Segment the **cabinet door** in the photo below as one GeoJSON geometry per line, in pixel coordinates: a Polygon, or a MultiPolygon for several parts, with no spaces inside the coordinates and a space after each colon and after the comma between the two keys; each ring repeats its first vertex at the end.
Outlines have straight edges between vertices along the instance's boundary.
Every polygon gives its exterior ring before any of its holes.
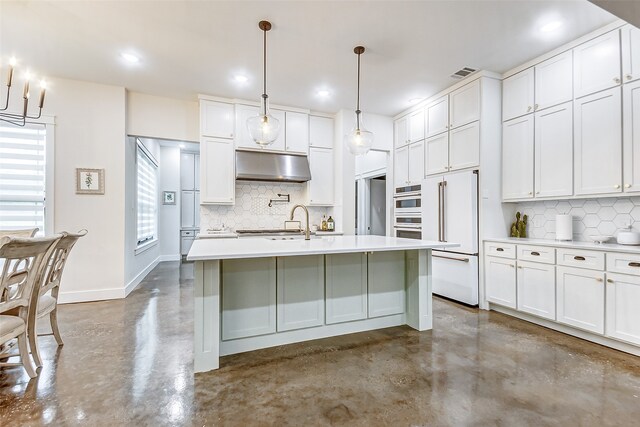
{"type": "MultiPolygon", "coordinates": [[[[275,141],[265,149],[271,150],[284,151],[286,148],[286,143],[287,125],[286,123],[287,119],[285,111],[281,110],[271,109],[269,112],[273,117],[279,120],[280,126],[280,130],[278,135],[275,141]]],[[[258,148],[258,146],[253,142],[253,148],[258,148]]],[[[308,135],[305,137],[308,142],[308,135]]]]}
{"type": "Polygon", "coordinates": [[[567,103],[538,112],[535,116],[535,197],[563,196],[571,196],[573,192],[573,108],[572,101],[567,103]]]}
{"type": "Polygon", "coordinates": [[[607,273],[606,296],[606,335],[611,337],[629,342],[640,346],[640,310],[637,309],[640,307],[640,277],[636,276],[607,273]]]}
{"type": "Polygon", "coordinates": [[[534,102],[534,68],[529,68],[503,80],[503,120],[506,121],[533,112],[534,102]]]}
{"type": "Polygon", "coordinates": [[[503,200],[509,200],[529,198],[533,198],[534,178],[534,119],[533,115],[526,115],[526,116],[511,120],[503,123],[502,168],[502,188],[503,200]]]}
{"type": "Polygon", "coordinates": [[[408,139],[410,143],[411,143],[423,140],[425,136],[425,120],[424,111],[425,110],[421,109],[410,114],[408,119],[409,121],[409,129],[408,127],[409,135],[408,139]]]}
{"type": "Polygon", "coordinates": [[[459,127],[480,119],[480,80],[477,80],[454,91],[449,95],[450,103],[450,128],[454,128],[459,127]]]}
{"type": "Polygon", "coordinates": [[[624,163],[624,192],[636,192],[640,191],[640,81],[635,81],[623,86],[623,113],[624,163]]]}
{"type": "Polygon", "coordinates": [[[406,116],[399,119],[394,122],[394,141],[395,147],[400,147],[405,145],[409,143],[408,136],[408,117],[406,116]]]}
{"type": "Polygon", "coordinates": [[[424,178],[425,162],[425,141],[420,141],[409,145],[408,156],[408,178],[409,184],[420,184],[424,178]]]}
{"type": "Polygon", "coordinates": [[[200,155],[196,154],[195,156],[194,154],[194,189],[197,191],[201,190],[200,189],[200,155]]]}
{"type": "Polygon", "coordinates": [[[470,124],[454,129],[450,131],[449,149],[449,169],[450,171],[479,166],[480,157],[480,123],[477,121],[470,124]]]}
{"type": "MultiPolygon", "coordinates": [[[[260,111],[259,107],[237,104],[235,107],[235,144],[237,148],[249,148],[256,149],[260,147],[254,142],[249,133],[247,126],[247,121],[250,117],[257,116],[260,111]]],[[[281,126],[283,126],[284,122],[281,122],[281,126]]]]}
{"type": "Polygon", "coordinates": [[[404,251],[391,251],[389,252],[375,252],[368,255],[368,317],[371,318],[403,313],[405,309],[405,255],[404,251]]]}
{"type": "Polygon", "coordinates": [[[540,110],[573,100],[573,51],[568,51],[551,58],[535,66],[535,99],[534,110],[540,110]]]}
{"type": "Polygon", "coordinates": [[[621,29],[622,43],[622,66],[623,82],[628,82],[640,79],[640,29],[637,28],[631,25],[627,25],[621,29]]]}
{"type": "Polygon", "coordinates": [[[331,324],[364,319],[367,317],[367,259],[365,253],[350,253],[335,255],[326,255],[326,323],[331,324]]]}
{"type": "Polygon", "coordinates": [[[425,140],[425,175],[431,175],[446,172],[449,166],[449,133],[447,132],[425,140]]]}
{"type": "Polygon", "coordinates": [[[293,112],[286,112],[286,130],[285,134],[286,142],[286,151],[307,154],[309,147],[309,118],[308,114],[293,112]]]}
{"type": "Polygon", "coordinates": [[[188,153],[181,153],[180,172],[180,181],[182,190],[195,190],[195,163],[194,154],[188,153]]]}
{"type": "Polygon", "coordinates": [[[441,206],[440,185],[443,181],[443,176],[429,177],[423,182],[421,190],[422,204],[422,240],[439,241],[441,238],[440,222],[442,219],[441,206]]]}
{"type": "Polygon", "coordinates": [[[194,225],[193,223],[194,228],[199,229],[200,227],[200,191],[194,191],[194,225]]]}
{"type": "Polygon", "coordinates": [[[234,136],[234,105],[232,104],[217,102],[202,100],[200,103],[200,131],[203,136],[232,139],[234,136]]]}
{"type": "Polygon", "coordinates": [[[515,260],[511,260],[494,257],[485,257],[485,277],[486,297],[487,301],[500,305],[515,309],[516,307],[516,277],[515,260]]]}
{"type": "Polygon", "coordinates": [[[406,186],[409,181],[409,174],[408,170],[409,164],[409,147],[407,146],[396,148],[394,158],[394,188],[406,186]]]}
{"type": "Polygon", "coordinates": [[[431,137],[447,131],[449,127],[449,98],[447,94],[441,98],[435,101],[426,107],[425,114],[425,137],[431,137]]]}
{"type": "Polygon", "coordinates": [[[620,56],[620,33],[616,30],[605,34],[578,46],[573,50],[574,62],[574,96],[577,98],[584,96],[619,85],[621,81],[620,56]]]}
{"type": "Polygon", "coordinates": [[[518,261],[517,270],[517,310],[555,321],[556,313],[555,265],[551,265],[522,261],[518,261]]]}
{"type": "Polygon", "coordinates": [[[235,196],[235,149],[232,141],[227,140],[207,139],[201,141],[201,148],[200,157],[202,174],[201,203],[208,204],[233,204],[235,196]]]}
{"type": "Polygon", "coordinates": [[[604,272],[575,268],[557,266],[557,321],[574,327],[600,334],[604,334],[605,306],[604,272]]]}
{"type": "Polygon", "coordinates": [[[311,147],[326,148],[333,148],[334,134],[334,120],[330,118],[317,116],[309,116],[309,144],[311,147]]]}
{"type": "Polygon", "coordinates": [[[324,255],[311,255],[309,256],[283,257],[277,258],[277,328],[278,332],[324,325],[324,255]]]}
{"type": "Polygon", "coordinates": [[[580,195],[622,192],[622,140],[621,117],[621,101],[620,88],[614,88],[596,94],[590,95],[574,101],[575,163],[575,194],[580,195]]]}
{"type": "Polygon", "coordinates": [[[221,322],[223,340],[227,340],[276,333],[276,258],[265,258],[230,260],[222,260],[222,308],[221,322]]]}
{"type": "Polygon", "coordinates": [[[334,204],[334,174],[333,151],[334,150],[330,149],[311,147],[309,150],[309,159],[311,179],[308,183],[308,197],[310,205],[318,205],[325,206],[334,204]]]}
{"type": "Polygon", "coordinates": [[[181,193],[181,228],[193,228],[195,225],[195,192],[191,190],[186,191],[184,189],[181,193]]]}

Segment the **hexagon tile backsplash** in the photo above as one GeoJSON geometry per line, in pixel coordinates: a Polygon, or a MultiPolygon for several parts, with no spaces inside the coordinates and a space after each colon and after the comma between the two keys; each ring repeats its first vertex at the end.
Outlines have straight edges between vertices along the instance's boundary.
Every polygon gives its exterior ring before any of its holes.
{"type": "MultiPolygon", "coordinates": [[[[223,225],[231,229],[277,229],[284,228],[284,221],[289,219],[290,210],[296,204],[306,204],[306,185],[294,183],[267,183],[244,182],[236,184],[236,201],[234,206],[225,206],[201,205],[200,210],[200,225],[202,230],[223,225]],[[290,203],[275,202],[269,207],[269,200],[278,198],[277,193],[290,194],[290,203]]],[[[319,225],[323,214],[332,214],[331,209],[322,207],[309,207],[310,225],[319,225]]],[[[301,221],[304,228],[304,216],[302,210],[297,210],[295,220],[301,221]]]]}
{"type": "Polygon", "coordinates": [[[596,235],[617,236],[617,231],[630,225],[635,229],[640,230],[640,197],[627,197],[623,198],[608,198],[572,200],[523,202],[516,205],[516,210],[529,216],[528,234],[532,238],[555,239],[555,215],[560,214],[569,214],[573,216],[573,236],[575,241],[591,241],[590,236],[596,235]]]}

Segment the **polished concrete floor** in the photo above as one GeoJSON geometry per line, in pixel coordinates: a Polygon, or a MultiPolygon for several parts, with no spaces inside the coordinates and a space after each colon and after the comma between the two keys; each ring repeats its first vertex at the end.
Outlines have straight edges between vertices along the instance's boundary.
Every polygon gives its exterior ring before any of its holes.
{"type": "Polygon", "coordinates": [[[0,426],[38,425],[143,426],[284,425],[301,426],[314,425],[399,426],[422,425],[447,426],[569,426],[640,425],[640,359],[496,313],[479,312],[440,299],[434,302],[434,331],[420,333],[405,326],[327,339],[225,357],[220,370],[194,376],[192,362],[192,266],[164,262],[125,300],[61,306],[59,314],[65,346],[57,348],[53,337],[41,337],[44,366],[37,379],[30,381],[21,368],[0,369],[0,426]]]}

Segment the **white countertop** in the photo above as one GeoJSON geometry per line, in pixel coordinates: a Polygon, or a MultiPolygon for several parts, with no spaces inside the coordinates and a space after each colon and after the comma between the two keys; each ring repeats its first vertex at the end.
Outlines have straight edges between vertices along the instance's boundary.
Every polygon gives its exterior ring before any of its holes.
{"type": "Polygon", "coordinates": [[[524,245],[551,246],[555,247],[594,250],[615,252],[636,253],[640,253],[640,246],[626,245],[622,245],[615,243],[600,243],[576,241],[559,241],[547,239],[519,238],[488,238],[483,241],[517,244],[524,245]]]}
{"type": "Polygon", "coordinates": [[[444,248],[455,247],[459,244],[380,236],[368,236],[325,236],[307,241],[303,239],[297,240],[271,240],[265,237],[257,237],[237,239],[203,239],[195,240],[187,257],[189,261],[253,258],[280,256],[293,256],[327,254],[375,251],[387,251],[444,248]]]}
{"type": "MultiPolygon", "coordinates": [[[[222,231],[218,232],[201,232],[197,234],[196,239],[205,239],[228,238],[239,238],[238,234],[232,231],[222,231]]],[[[337,232],[321,231],[310,232],[312,235],[323,236],[336,236],[343,235],[343,232],[335,231],[337,232]]],[[[260,237],[258,236],[250,236],[253,237],[260,237]]]]}

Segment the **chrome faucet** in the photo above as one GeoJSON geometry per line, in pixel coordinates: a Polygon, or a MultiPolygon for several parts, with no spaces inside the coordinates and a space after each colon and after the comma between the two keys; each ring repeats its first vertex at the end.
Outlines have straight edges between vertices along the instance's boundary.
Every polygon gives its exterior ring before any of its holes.
{"type": "Polygon", "coordinates": [[[306,206],[301,204],[297,204],[299,205],[296,205],[292,208],[290,216],[290,220],[293,221],[294,217],[295,210],[299,207],[300,207],[304,210],[306,217],[305,239],[306,240],[310,240],[310,235],[309,218],[309,214],[308,210],[306,206]]]}

